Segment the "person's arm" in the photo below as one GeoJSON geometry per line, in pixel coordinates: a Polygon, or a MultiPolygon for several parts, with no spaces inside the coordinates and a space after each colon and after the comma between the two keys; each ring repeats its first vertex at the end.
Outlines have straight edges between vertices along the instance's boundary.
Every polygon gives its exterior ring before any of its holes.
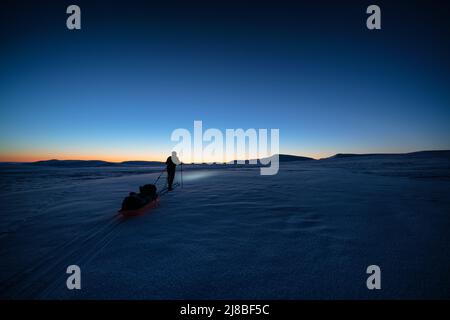
{"type": "Polygon", "coordinates": [[[172,155],[172,162],[176,165],[182,164],[181,163],[181,162],[178,157],[178,156],[173,157],[172,155]]]}

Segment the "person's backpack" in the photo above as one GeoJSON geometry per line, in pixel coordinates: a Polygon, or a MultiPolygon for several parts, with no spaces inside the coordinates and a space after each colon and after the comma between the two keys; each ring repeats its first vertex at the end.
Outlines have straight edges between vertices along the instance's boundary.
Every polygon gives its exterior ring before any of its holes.
{"type": "Polygon", "coordinates": [[[157,195],[157,189],[155,185],[151,184],[145,184],[147,185],[140,186],[140,193],[151,200],[152,200],[156,199],[157,195]]]}
{"type": "Polygon", "coordinates": [[[122,209],[120,210],[136,210],[144,206],[148,201],[144,198],[140,196],[140,195],[133,192],[132,192],[123,200],[122,205],[122,209]]]}

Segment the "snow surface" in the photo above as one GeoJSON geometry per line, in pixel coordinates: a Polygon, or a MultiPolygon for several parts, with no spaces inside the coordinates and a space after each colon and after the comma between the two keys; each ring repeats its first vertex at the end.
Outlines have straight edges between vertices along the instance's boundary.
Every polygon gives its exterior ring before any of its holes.
{"type": "Polygon", "coordinates": [[[260,176],[258,168],[191,167],[184,170],[184,187],[163,196],[159,207],[146,215],[125,219],[116,215],[123,197],[143,184],[154,182],[161,168],[143,168],[138,172],[112,168],[73,168],[59,169],[10,165],[0,167],[0,298],[73,299],[319,299],[450,298],[450,162],[448,158],[417,159],[377,156],[282,163],[277,176],[260,176]],[[373,264],[380,265],[382,273],[382,290],[367,290],[366,285],[366,267],[373,264]],[[79,265],[82,273],[82,289],[69,291],[66,287],[66,267],[73,264],[79,265]]]}

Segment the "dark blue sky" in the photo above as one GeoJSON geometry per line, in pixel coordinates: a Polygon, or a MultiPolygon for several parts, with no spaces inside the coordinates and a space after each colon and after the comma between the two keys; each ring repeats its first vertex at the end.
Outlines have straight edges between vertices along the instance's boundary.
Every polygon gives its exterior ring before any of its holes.
{"type": "Polygon", "coordinates": [[[147,1],[6,1],[1,10],[0,93],[0,160],[32,160],[44,158],[98,158],[110,160],[138,159],[161,159],[171,148],[170,133],[178,127],[191,128],[194,120],[202,120],[205,128],[280,128],[281,152],[321,157],[340,152],[399,152],[430,149],[450,149],[449,30],[449,5],[443,1],[316,1],[312,4],[299,1],[294,3],[250,1],[147,1]],[[82,11],[82,31],[69,31],[66,27],[66,6],[78,4],[82,11]],[[382,9],[382,30],[370,31],[366,28],[366,7],[377,3],[382,9]]]}

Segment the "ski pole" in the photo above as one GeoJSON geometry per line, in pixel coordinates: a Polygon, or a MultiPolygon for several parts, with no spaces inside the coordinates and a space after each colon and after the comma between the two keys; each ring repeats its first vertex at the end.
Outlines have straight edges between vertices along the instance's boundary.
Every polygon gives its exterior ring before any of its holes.
{"type": "Polygon", "coordinates": [[[159,176],[158,177],[154,183],[155,186],[156,184],[159,180],[163,173],[164,173],[165,169],[159,174],[159,176]]]}
{"type": "Polygon", "coordinates": [[[183,188],[183,165],[181,162],[181,188],[183,188]]]}

